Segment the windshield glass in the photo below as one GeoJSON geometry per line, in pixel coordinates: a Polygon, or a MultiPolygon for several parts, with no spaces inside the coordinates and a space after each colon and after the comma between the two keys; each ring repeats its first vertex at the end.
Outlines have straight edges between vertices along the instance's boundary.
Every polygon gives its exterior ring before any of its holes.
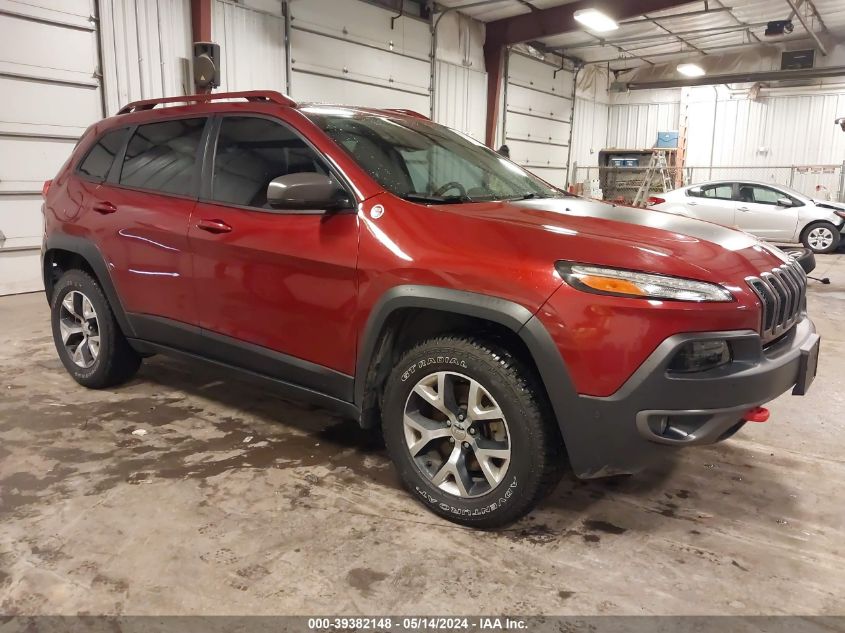
{"type": "Polygon", "coordinates": [[[554,197],[566,195],[469,137],[427,120],[337,108],[306,107],[301,110],[322,129],[385,189],[401,197],[425,203],[447,203],[554,197]]]}

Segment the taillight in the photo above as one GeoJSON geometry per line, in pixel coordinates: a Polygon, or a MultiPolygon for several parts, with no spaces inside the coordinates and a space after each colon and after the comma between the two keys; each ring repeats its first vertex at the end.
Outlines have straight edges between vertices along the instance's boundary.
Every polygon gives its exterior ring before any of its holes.
{"type": "Polygon", "coordinates": [[[47,180],[43,182],[42,193],[42,197],[46,199],[46,197],[48,193],[52,183],[52,180],[47,180]]]}
{"type": "Polygon", "coordinates": [[[834,213],[838,216],[842,218],[845,218],[845,211],[834,211],[834,213]]]}
{"type": "Polygon", "coordinates": [[[665,199],[658,197],[654,196],[650,196],[647,200],[647,205],[651,206],[659,204],[663,204],[665,201],[665,199]]]}

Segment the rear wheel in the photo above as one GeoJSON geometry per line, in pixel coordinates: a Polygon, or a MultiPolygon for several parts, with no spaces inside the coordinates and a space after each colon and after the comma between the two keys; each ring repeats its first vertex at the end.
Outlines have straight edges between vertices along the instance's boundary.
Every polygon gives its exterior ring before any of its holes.
{"type": "Polygon", "coordinates": [[[89,388],[103,388],[122,383],[131,378],[140,366],[141,358],[131,347],[121,332],[106,298],[96,280],[84,271],[72,270],[65,273],[55,285],[51,305],[51,321],[54,341],[60,358],[66,369],[77,382],[89,388]]]}
{"type": "Polygon", "coordinates": [[[564,465],[561,439],[543,393],[536,383],[531,372],[506,352],[472,339],[445,336],[422,343],[406,354],[389,377],[383,405],[383,430],[387,447],[405,486],[430,510],[452,521],[476,527],[496,527],[512,522],[529,511],[558,481],[564,465]]]}
{"type": "Polygon", "coordinates": [[[809,225],[802,233],[801,240],[804,245],[815,253],[829,253],[835,251],[839,244],[841,239],[841,235],[838,228],[828,222],[819,222],[809,225]]]}

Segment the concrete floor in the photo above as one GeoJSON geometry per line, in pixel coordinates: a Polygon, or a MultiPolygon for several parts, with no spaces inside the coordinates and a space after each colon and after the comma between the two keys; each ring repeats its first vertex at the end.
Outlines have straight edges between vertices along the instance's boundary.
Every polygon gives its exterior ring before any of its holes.
{"type": "Polygon", "coordinates": [[[748,426],[734,438],[718,446],[677,452],[676,459],[633,479],[587,482],[566,478],[540,509],[510,529],[490,534],[461,528],[430,515],[400,488],[384,452],[352,424],[288,402],[218,372],[158,357],[147,361],[136,379],[122,388],[97,392],[78,387],[59,365],[49,333],[47,306],[41,294],[0,298],[0,614],[539,614],[845,614],[845,431],[843,380],[845,373],[845,255],[820,256],[818,272],[832,277],[833,286],[811,285],[810,308],[824,340],[819,375],[807,398],[784,396],[773,403],[770,423],[748,426]]]}

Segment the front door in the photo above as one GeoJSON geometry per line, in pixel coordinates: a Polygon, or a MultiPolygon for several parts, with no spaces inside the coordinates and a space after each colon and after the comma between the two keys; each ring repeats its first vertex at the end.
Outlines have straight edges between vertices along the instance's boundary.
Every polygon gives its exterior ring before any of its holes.
{"type": "Polygon", "coordinates": [[[218,119],[219,129],[216,145],[212,139],[208,152],[211,164],[206,166],[203,190],[191,222],[189,238],[193,255],[193,274],[199,310],[199,323],[209,338],[209,351],[224,361],[298,383],[313,381],[305,386],[332,393],[354,373],[355,342],[353,317],[356,303],[356,272],[358,233],[357,215],[352,210],[327,213],[275,211],[267,203],[268,182],[282,175],[300,172],[332,173],[324,161],[292,128],[276,119],[258,116],[225,116],[218,119]]]}
{"type": "Polygon", "coordinates": [[[739,228],[764,239],[776,241],[790,241],[794,236],[798,222],[798,213],[795,205],[801,205],[800,201],[785,193],[771,187],[756,184],[740,183],[738,188],[736,220],[739,228]],[[790,205],[780,204],[781,200],[790,200],[790,205]]]}

